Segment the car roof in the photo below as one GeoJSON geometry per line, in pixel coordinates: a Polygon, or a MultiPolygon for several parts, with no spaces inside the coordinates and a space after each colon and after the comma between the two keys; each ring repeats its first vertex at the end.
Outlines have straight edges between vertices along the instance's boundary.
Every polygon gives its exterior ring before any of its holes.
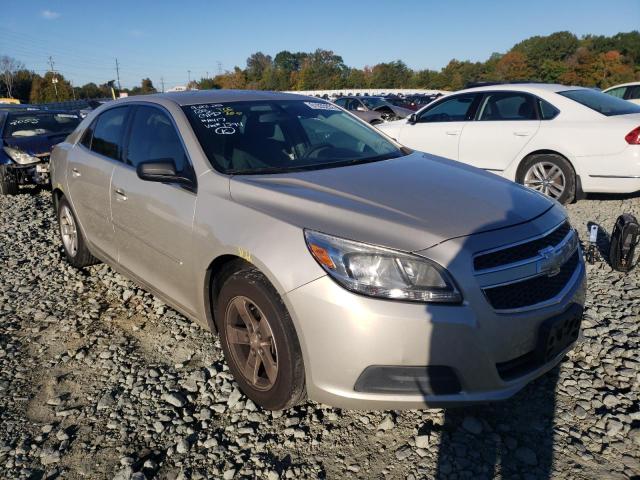
{"type": "Polygon", "coordinates": [[[630,82],[619,84],[609,87],[602,91],[607,91],[612,89],[620,87],[633,86],[640,85],[640,82],[636,81],[634,82],[630,82]]]}
{"type": "Polygon", "coordinates": [[[138,96],[132,96],[117,100],[117,104],[129,101],[151,101],[165,99],[173,102],[180,106],[192,105],[203,103],[215,103],[245,101],[284,100],[307,100],[312,99],[318,101],[323,99],[301,95],[277,92],[250,90],[239,90],[214,89],[210,90],[194,90],[179,92],[171,92],[138,96]]]}
{"type": "Polygon", "coordinates": [[[495,91],[497,90],[506,91],[517,91],[540,92],[545,92],[556,93],[561,91],[577,89],[588,89],[584,87],[574,86],[570,86],[559,84],[533,83],[521,83],[511,84],[508,83],[504,84],[495,84],[479,86],[466,89],[455,92],[455,93],[470,92],[495,91]]]}

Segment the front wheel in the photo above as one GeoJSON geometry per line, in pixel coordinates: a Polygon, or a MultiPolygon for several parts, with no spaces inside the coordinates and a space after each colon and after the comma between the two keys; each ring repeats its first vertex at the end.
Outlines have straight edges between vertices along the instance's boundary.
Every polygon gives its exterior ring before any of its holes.
{"type": "Polygon", "coordinates": [[[281,410],[292,406],[303,401],[306,395],[304,369],[302,355],[297,336],[292,321],[284,304],[272,285],[258,270],[249,265],[231,275],[223,285],[218,296],[215,314],[225,358],[236,381],[245,395],[258,405],[268,410],[281,410]]]}
{"type": "Polygon", "coordinates": [[[518,171],[517,182],[555,199],[562,204],[570,203],[575,198],[576,182],[575,172],[569,162],[563,157],[557,154],[537,154],[529,157],[523,161],[518,171]]]}

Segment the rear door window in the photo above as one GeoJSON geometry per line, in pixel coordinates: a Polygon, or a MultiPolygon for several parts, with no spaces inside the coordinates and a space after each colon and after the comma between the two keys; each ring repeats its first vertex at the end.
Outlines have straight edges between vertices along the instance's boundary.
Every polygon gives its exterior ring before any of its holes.
{"type": "Polygon", "coordinates": [[[97,153],[116,160],[121,160],[122,156],[122,143],[124,130],[129,107],[119,107],[110,109],[100,114],[97,119],[91,143],[91,150],[97,153]]]}
{"type": "Polygon", "coordinates": [[[533,120],[537,119],[533,97],[527,94],[519,92],[497,92],[486,94],[484,97],[479,110],[478,120],[483,121],[506,121],[533,120]]]}

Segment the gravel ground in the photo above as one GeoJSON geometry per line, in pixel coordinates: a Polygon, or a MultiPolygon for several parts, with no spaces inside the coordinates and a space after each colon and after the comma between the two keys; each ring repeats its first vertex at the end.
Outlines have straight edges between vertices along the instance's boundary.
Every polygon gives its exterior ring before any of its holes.
{"type": "MultiPolygon", "coordinates": [[[[179,479],[218,478],[469,478],[640,478],[639,337],[640,313],[640,268],[626,276],[613,272],[603,261],[589,267],[589,287],[582,340],[559,367],[504,403],[463,409],[396,412],[364,412],[340,410],[311,402],[285,412],[263,412],[240,394],[225,365],[217,339],[190,322],[103,264],[79,272],[64,263],[48,191],[26,191],[14,197],[0,197],[0,466],[3,478],[179,479]]],[[[640,217],[640,198],[614,199],[604,197],[579,202],[569,207],[571,217],[582,238],[586,238],[588,220],[610,229],[616,216],[626,210],[640,217]]]]}

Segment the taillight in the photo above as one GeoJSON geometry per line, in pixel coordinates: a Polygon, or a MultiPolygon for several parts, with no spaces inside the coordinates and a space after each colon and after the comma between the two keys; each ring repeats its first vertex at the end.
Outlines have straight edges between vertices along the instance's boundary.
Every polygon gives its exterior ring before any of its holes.
{"type": "Polygon", "coordinates": [[[628,144],[635,145],[640,145],[640,126],[633,130],[628,133],[625,137],[625,139],[628,144]]]}

